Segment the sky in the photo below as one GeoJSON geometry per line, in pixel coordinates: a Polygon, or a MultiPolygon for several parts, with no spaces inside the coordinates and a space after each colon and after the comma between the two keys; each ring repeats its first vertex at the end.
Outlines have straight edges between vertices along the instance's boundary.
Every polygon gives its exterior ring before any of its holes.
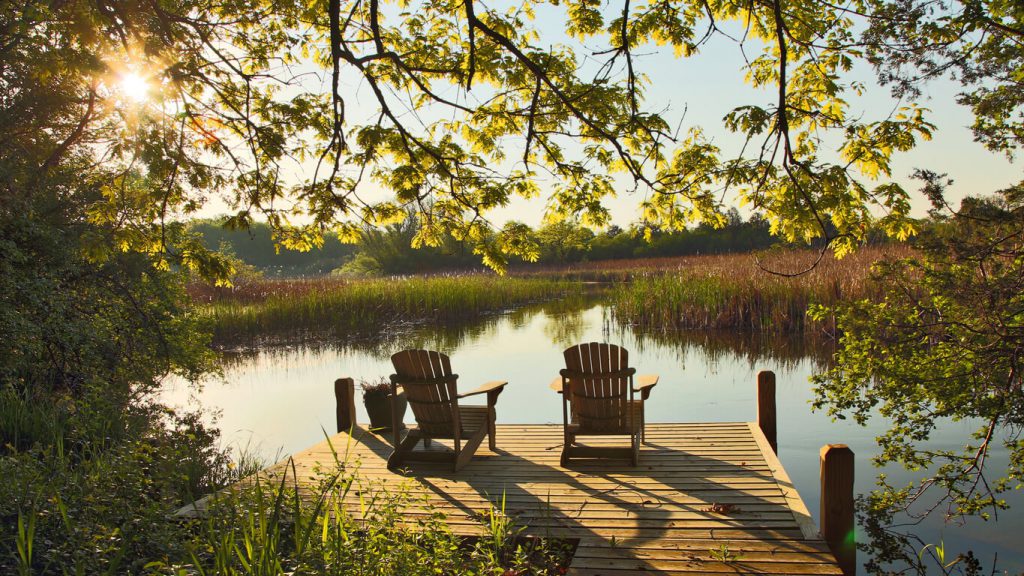
{"type": "MultiPolygon", "coordinates": [[[[706,44],[697,56],[686,59],[675,59],[670,47],[646,47],[640,51],[636,62],[638,70],[650,78],[646,101],[647,110],[662,111],[671,126],[678,126],[683,136],[689,127],[700,126],[711,141],[722,149],[722,158],[738,155],[743,145],[742,138],[722,127],[722,119],[731,109],[744,104],[770,105],[776,96],[773,92],[755,90],[744,83],[743,56],[738,46],[727,38],[719,37],[706,44]]],[[[909,153],[898,153],[893,164],[893,179],[911,192],[913,215],[923,216],[929,205],[910,178],[914,169],[921,168],[947,174],[954,182],[947,193],[954,206],[966,195],[991,193],[1021,180],[1021,164],[1007,159],[1004,155],[991,153],[975,142],[970,128],[971,112],[954,101],[959,86],[950,80],[931,83],[916,103],[932,110],[930,121],[937,126],[931,141],[922,141],[909,153]]],[[[878,85],[870,68],[862,62],[850,75],[868,87],[865,96],[851,102],[851,118],[861,114],[864,120],[882,119],[899,104],[890,96],[887,88],[878,85]]],[[[546,6],[538,9],[536,24],[539,30],[541,46],[568,45],[581,57],[585,57],[584,71],[596,60],[586,56],[596,50],[596,45],[583,45],[565,35],[562,8],[546,6]]],[[[497,227],[513,219],[534,226],[540,225],[548,204],[543,192],[541,199],[526,200],[514,198],[509,206],[492,212],[488,218],[497,227]]],[[[623,176],[618,197],[607,201],[614,223],[625,227],[639,219],[639,203],[644,200],[644,190],[633,191],[632,181],[623,176]]],[[[376,118],[375,102],[368,88],[354,76],[342,82],[350,118],[376,118]]],[[[229,212],[225,204],[215,201],[206,206],[199,215],[206,217],[229,212]]],[[[745,48],[750,58],[756,57],[757,46],[749,42],[745,48]]],[[[736,205],[735,198],[724,197],[725,205],[736,205]]],[[[307,165],[296,168],[298,172],[311,170],[307,165]]],[[[322,80],[322,90],[329,90],[328,85],[322,80]]],[[[748,217],[749,211],[741,208],[741,213],[748,217]]],[[[541,179],[542,190],[548,185],[541,179]]],[[[480,97],[471,93],[468,98],[480,97]]]]}

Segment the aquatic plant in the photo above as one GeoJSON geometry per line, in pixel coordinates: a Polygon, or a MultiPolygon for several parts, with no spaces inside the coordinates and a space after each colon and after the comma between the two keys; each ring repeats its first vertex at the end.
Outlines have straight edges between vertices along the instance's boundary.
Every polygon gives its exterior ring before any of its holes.
{"type": "Polygon", "coordinates": [[[272,280],[252,283],[236,289],[228,289],[194,286],[191,295],[200,305],[199,312],[213,322],[215,342],[223,343],[264,340],[301,334],[314,338],[344,338],[359,333],[378,333],[392,325],[427,322],[448,323],[476,318],[484,314],[502,311],[521,305],[581,293],[579,285],[570,281],[545,278],[509,278],[486,274],[359,280],[328,278],[293,280],[272,280]]]}
{"type": "Polygon", "coordinates": [[[667,261],[661,261],[649,268],[636,268],[631,283],[617,283],[610,296],[618,321],[648,331],[688,329],[728,329],[742,331],[787,333],[804,333],[814,330],[831,336],[835,330],[834,320],[830,317],[810,322],[806,311],[814,304],[830,306],[841,301],[876,297],[880,289],[870,281],[871,265],[880,259],[908,254],[910,249],[902,246],[890,246],[865,249],[839,260],[827,255],[815,266],[810,266],[818,256],[812,250],[780,251],[763,254],[708,256],[676,259],[672,265],[667,261]]]}

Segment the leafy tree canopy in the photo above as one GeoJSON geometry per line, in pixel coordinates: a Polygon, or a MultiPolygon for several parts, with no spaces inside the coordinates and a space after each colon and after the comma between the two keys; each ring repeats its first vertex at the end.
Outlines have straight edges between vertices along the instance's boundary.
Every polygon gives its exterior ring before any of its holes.
{"type": "MultiPolygon", "coordinates": [[[[120,227],[115,247],[152,250],[165,240],[144,227],[196,210],[217,193],[236,211],[230,225],[245,226],[259,213],[267,218],[285,247],[302,248],[321,244],[327,229],[354,240],[362,223],[389,224],[404,217],[404,207],[417,210],[422,225],[415,242],[431,247],[447,234],[469,242],[488,265],[501,268],[510,254],[537,254],[522,225],[509,224],[495,234],[486,214],[516,198],[538,198],[538,177],[553,182],[548,203],[551,222],[573,216],[594,227],[608,224],[607,200],[624,177],[645,191],[642,220],[669,230],[697,221],[725,225],[721,199],[727,189],[766,215],[775,233],[795,242],[825,236],[839,253],[854,247],[877,207],[887,232],[903,238],[912,233],[907,192],[888,180],[893,155],[930,136],[933,128],[923,109],[910,103],[879,119],[851,112],[849,102],[863,87],[846,74],[860,55],[875,58],[897,80],[903,70],[887,52],[944,44],[950,62],[967,53],[974,63],[1017,66],[1013,3],[985,2],[939,7],[938,14],[962,12],[959,20],[934,16],[935,23],[906,38],[871,23],[900,17],[912,28],[921,8],[910,2],[854,1],[844,8],[821,2],[660,1],[603,6],[584,0],[559,3],[527,2],[503,9],[473,2],[199,2],[42,3],[32,0],[13,5],[0,18],[4,32],[3,103],[4,144],[25,157],[21,175],[9,180],[8,192],[32,188],[54,167],[78,152],[106,167],[103,202],[93,207],[93,218],[117,221],[128,213],[141,227],[120,227]],[[734,42],[748,57],[747,82],[767,91],[769,103],[749,103],[730,112],[722,122],[749,142],[742,157],[728,158],[696,128],[675,135],[664,117],[646,110],[643,96],[649,87],[638,52],[663,44],[681,57],[694,56],[716,37],[734,42]],[[599,48],[586,66],[581,55],[562,45],[540,49],[535,9],[564,13],[566,33],[599,48]],[[972,34],[950,37],[968,18],[985,51],[972,51],[972,34]],[[856,24],[866,19],[871,43],[864,49],[856,36],[856,24]],[[149,95],[136,101],[129,91],[146,81],[149,95]],[[144,177],[148,187],[126,185],[130,172],[144,177]]],[[[979,116],[1002,148],[1015,148],[1018,138],[999,128],[1017,101],[985,84],[977,92],[979,116]]],[[[179,262],[213,274],[218,270],[196,250],[182,249],[179,262]]]]}

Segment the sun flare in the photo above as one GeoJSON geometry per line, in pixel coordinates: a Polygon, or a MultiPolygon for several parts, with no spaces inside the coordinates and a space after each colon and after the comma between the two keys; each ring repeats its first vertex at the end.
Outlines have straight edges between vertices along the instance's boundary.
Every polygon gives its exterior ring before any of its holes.
{"type": "Polygon", "coordinates": [[[120,81],[120,91],[128,98],[136,103],[143,103],[149,98],[149,85],[145,78],[134,72],[127,72],[122,75],[120,81]]]}

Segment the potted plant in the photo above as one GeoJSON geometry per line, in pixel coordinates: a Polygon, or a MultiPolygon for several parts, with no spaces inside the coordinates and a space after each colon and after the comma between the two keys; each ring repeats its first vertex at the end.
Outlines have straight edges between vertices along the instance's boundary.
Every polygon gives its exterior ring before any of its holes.
{"type": "Polygon", "coordinates": [[[404,391],[399,387],[397,397],[391,398],[391,384],[388,379],[382,377],[376,381],[360,381],[365,407],[370,420],[370,428],[375,429],[392,429],[392,402],[396,402],[398,417],[398,424],[400,429],[404,427],[403,420],[408,404],[404,391]]]}

